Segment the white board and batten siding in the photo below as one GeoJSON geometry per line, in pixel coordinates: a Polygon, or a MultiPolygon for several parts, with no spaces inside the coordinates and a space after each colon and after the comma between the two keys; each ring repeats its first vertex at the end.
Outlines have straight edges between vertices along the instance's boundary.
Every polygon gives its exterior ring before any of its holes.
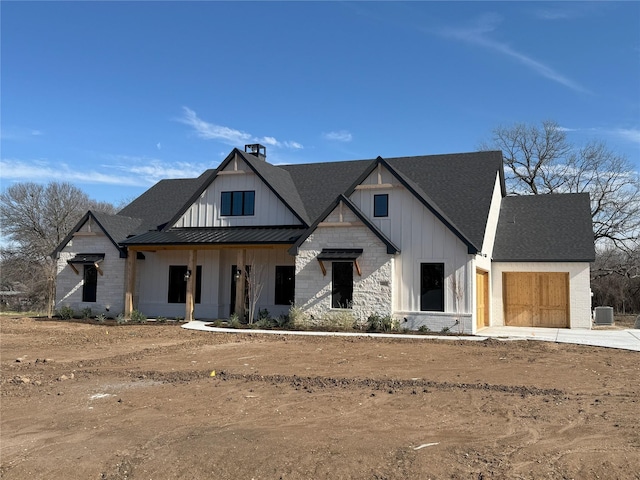
{"type": "MultiPolygon", "coordinates": [[[[251,265],[251,270],[256,275],[256,279],[262,286],[262,290],[256,305],[256,315],[260,309],[267,309],[270,316],[275,317],[289,313],[291,305],[275,305],[275,288],[276,266],[295,266],[295,258],[288,253],[289,244],[270,248],[244,249],[245,265],[251,265]]],[[[233,265],[238,265],[238,249],[234,250],[222,250],[220,258],[219,283],[220,287],[219,296],[220,307],[219,318],[228,318],[231,312],[229,311],[231,295],[231,274],[233,265]]]]}
{"type": "Polygon", "coordinates": [[[241,158],[230,162],[202,194],[176,223],[174,227],[219,227],[242,226],[291,225],[301,225],[300,221],[291,211],[273,192],[246,164],[241,158]],[[226,191],[255,191],[255,210],[253,216],[220,216],[221,193],[226,191]]]}
{"type": "Polygon", "coordinates": [[[424,322],[431,329],[453,325],[457,316],[463,317],[465,331],[471,332],[472,326],[472,305],[474,256],[467,253],[467,246],[432,213],[410,192],[404,188],[386,169],[382,167],[372,173],[350,197],[353,202],[401,251],[394,264],[393,289],[394,293],[393,308],[395,315],[407,318],[411,328],[416,328],[424,322]],[[422,263],[445,263],[445,312],[420,312],[420,271],[422,263]],[[389,194],[389,216],[381,218],[374,217],[373,208],[374,194],[389,194]],[[463,299],[456,312],[455,299],[449,286],[450,280],[456,273],[462,281],[465,290],[463,299]]]}
{"type": "MultiPolygon", "coordinates": [[[[170,251],[144,252],[146,260],[138,260],[136,291],[138,295],[134,302],[138,309],[148,316],[185,317],[185,303],[168,303],[169,266],[187,266],[189,251],[170,251]],[[138,298],[143,300],[138,302],[138,298]]],[[[228,318],[231,295],[232,265],[237,265],[238,249],[216,250],[198,250],[196,264],[202,268],[201,289],[201,302],[194,305],[194,317],[207,319],[228,318]]],[[[256,306],[256,310],[266,308],[273,317],[289,312],[290,305],[281,306],[274,304],[275,286],[275,266],[294,266],[294,258],[288,254],[286,246],[272,248],[246,249],[245,254],[246,263],[253,265],[253,271],[260,274],[259,281],[264,286],[256,306]]]]}
{"type": "Polygon", "coordinates": [[[56,310],[66,306],[70,307],[78,312],[89,307],[94,315],[116,316],[124,310],[125,266],[126,259],[120,258],[120,252],[109,239],[102,230],[89,219],[79,230],[60,252],[57,262],[57,275],[56,298],[55,306],[56,310]],[[104,275],[98,275],[96,289],[96,302],[83,302],[82,297],[84,277],[84,267],[79,264],[78,275],[66,261],[80,253],[87,253],[105,254],[104,260],[99,265],[104,275]]]}
{"type": "MultiPolygon", "coordinates": [[[[134,305],[139,310],[149,317],[185,318],[185,303],[168,303],[169,273],[169,266],[188,266],[189,251],[169,250],[168,251],[144,252],[145,260],[137,260],[137,269],[134,305]]],[[[218,296],[219,286],[218,266],[220,254],[219,250],[202,250],[197,252],[197,265],[202,267],[201,292],[201,303],[195,304],[194,311],[196,318],[218,318],[219,300],[218,296]]]]}

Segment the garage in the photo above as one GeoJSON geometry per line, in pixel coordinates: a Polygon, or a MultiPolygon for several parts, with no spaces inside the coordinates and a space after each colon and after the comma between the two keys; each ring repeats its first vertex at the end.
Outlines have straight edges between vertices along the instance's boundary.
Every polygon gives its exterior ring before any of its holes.
{"type": "Polygon", "coordinates": [[[504,317],[505,325],[512,326],[562,328],[570,328],[569,313],[569,274],[565,272],[503,272],[503,293],[504,317]]]}

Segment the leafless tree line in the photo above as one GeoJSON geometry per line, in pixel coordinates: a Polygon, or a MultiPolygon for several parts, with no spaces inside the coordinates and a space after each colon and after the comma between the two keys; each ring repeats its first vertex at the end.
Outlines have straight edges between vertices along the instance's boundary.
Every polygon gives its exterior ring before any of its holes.
{"type": "Polygon", "coordinates": [[[52,252],[66,236],[85,213],[89,210],[115,213],[115,207],[109,203],[92,200],[81,190],[67,182],[52,182],[46,185],[26,182],[13,184],[0,193],[0,223],[2,227],[3,244],[0,249],[0,287],[2,291],[18,292],[21,294],[11,298],[20,298],[24,307],[39,311],[46,311],[50,308],[55,290],[55,262],[50,257],[52,252]]]}
{"type": "Polygon", "coordinates": [[[510,194],[589,193],[591,200],[591,212],[597,258],[592,267],[592,287],[595,305],[610,305],[621,311],[640,312],[640,175],[626,158],[612,151],[601,141],[592,141],[582,146],[577,146],[568,141],[567,131],[553,121],[543,121],[540,126],[520,123],[494,128],[491,140],[482,144],[481,150],[498,149],[503,152],[507,187],[510,194]]]}

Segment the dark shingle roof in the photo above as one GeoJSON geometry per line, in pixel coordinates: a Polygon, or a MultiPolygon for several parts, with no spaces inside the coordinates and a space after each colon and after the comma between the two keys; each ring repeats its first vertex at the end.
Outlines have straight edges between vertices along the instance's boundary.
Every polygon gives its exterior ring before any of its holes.
{"type": "Polygon", "coordinates": [[[124,241],[123,245],[141,245],[164,244],[178,245],[183,244],[208,244],[212,243],[221,244],[293,244],[302,234],[305,230],[304,226],[270,227],[229,227],[177,228],[164,231],[150,231],[124,241]]]}
{"type": "MultiPolygon", "coordinates": [[[[496,179],[499,174],[501,187],[504,192],[504,180],[502,174],[502,154],[498,151],[390,158],[383,159],[401,176],[403,182],[412,188],[421,199],[427,203],[467,239],[467,242],[481,250],[494,187],[496,179]]],[[[344,193],[361,181],[376,160],[350,161],[280,166],[280,168],[288,170],[311,217],[317,219],[335,199],[337,195],[344,193]]]]}
{"type": "Polygon", "coordinates": [[[175,215],[187,202],[198,188],[213,174],[214,170],[207,170],[197,178],[189,179],[177,179],[161,180],[121,210],[118,215],[142,219],[141,223],[133,233],[137,234],[156,229],[163,226],[172,219],[175,215]]]}
{"type": "Polygon", "coordinates": [[[511,196],[503,198],[500,213],[493,253],[493,261],[562,261],[589,262],[594,261],[595,256],[589,194],[551,194],[543,195],[511,196]]]}
{"type": "Polygon", "coordinates": [[[121,215],[111,215],[101,212],[92,212],[95,218],[105,231],[112,239],[115,243],[119,243],[126,239],[130,233],[136,230],[141,225],[142,220],[138,218],[133,218],[121,215]]]}
{"type": "Polygon", "coordinates": [[[310,220],[309,224],[316,220],[336,198],[340,194],[344,193],[374,160],[360,160],[356,161],[347,161],[289,165],[283,165],[278,168],[288,171],[297,190],[310,220]]]}
{"type": "Polygon", "coordinates": [[[299,192],[294,183],[289,172],[286,170],[270,164],[263,160],[259,159],[254,155],[238,151],[239,155],[244,158],[247,162],[264,180],[283,201],[290,207],[303,223],[310,225],[314,219],[309,217],[299,192]]]}
{"type": "Polygon", "coordinates": [[[435,205],[468,240],[480,250],[482,246],[493,192],[497,176],[500,175],[501,188],[504,186],[502,174],[502,154],[496,151],[411,157],[401,157],[385,159],[389,164],[419,187],[418,192],[432,201],[435,205]]]}

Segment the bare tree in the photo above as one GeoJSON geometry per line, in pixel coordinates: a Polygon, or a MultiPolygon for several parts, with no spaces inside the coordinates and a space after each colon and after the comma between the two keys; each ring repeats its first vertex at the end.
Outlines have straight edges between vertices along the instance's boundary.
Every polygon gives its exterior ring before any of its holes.
{"type": "Polygon", "coordinates": [[[264,265],[262,264],[256,265],[253,260],[247,264],[251,266],[246,271],[246,281],[248,301],[248,323],[252,324],[256,317],[256,308],[260,298],[264,285],[263,279],[264,265]]]}
{"type": "Polygon", "coordinates": [[[45,186],[34,183],[27,182],[12,184],[0,194],[0,223],[2,227],[2,233],[8,243],[0,250],[0,260],[2,264],[2,283],[20,284],[33,301],[34,308],[42,308],[51,305],[53,287],[55,280],[55,263],[48,257],[89,208],[115,214],[115,208],[108,203],[91,200],[86,194],[72,184],[64,182],[52,182],[45,186]]]}
{"type": "Polygon", "coordinates": [[[500,149],[503,154],[507,187],[510,194],[589,193],[591,201],[591,212],[597,258],[592,270],[592,287],[596,295],[596,302],[613,302],[620,305],[635,305],[629,295],[638,295],[636,279],[640,271],[640,176],[626,158],[613,152],[602,141],[593,141],[581,146],[574,145],[568,141],[566,131],[553,121],[545,121],[539,126],[519,123],[494,129],[491,140],[480,145],[481,150],[500,149]]]}
{"type": "Polygon", "coordinates": [[[464,322],[460,318],[460,308],[463,301],[465,297],[465,287],[462,273],[457,271],[452,274],[449,278],[449,287],[452,293],[454,301],[454,305],[456,313],[456,320],[458,325],[458,329],[459,333],[464,333],[464,322]]]}
{"type": "Polygon", "coordinates": [[[503,153],[507,189],[513,194],[590,193],[595,242],[600,246],[610,243],[621,249],[632,251],[638,243],[640,232],[640,177],[626,158],[609,150],[603,142],[595,141],[579,147],[568,142],[565,130],[553,121],[544,121],[541,126],[522,124],[494,128],[492,140],[481,144],[481,149],[500,149],[503,153]]]}

